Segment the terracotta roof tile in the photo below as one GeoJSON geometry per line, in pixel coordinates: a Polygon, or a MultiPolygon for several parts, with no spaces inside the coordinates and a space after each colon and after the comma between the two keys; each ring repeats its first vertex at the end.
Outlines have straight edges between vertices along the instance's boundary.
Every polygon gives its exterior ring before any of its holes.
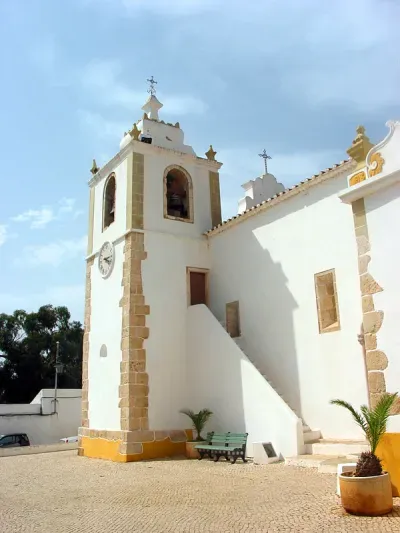
{"type": "Polygon", "coordinates": [[[350,158],[333,165],[333,166],[323,170],[309,178],[294,185],[277,194],[248,209],[242,213],[236,215],[224,221],[220,224],[207,231],[205,234],[208,235],[212,233],[216,230],[223,227],[236,220],[240,218],[249,213],[260,210],[260,208],[266,204],[270,203],[277,198],[286,195],[292,191],[307,183],[315,181],[316,179],[329,172],[345,165],[352,162],[350,158]]]}

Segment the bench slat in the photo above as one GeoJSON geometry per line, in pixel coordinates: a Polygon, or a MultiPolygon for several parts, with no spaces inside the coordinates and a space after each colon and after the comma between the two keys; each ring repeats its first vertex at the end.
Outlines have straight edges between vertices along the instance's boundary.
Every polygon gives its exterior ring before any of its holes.
{"type": "Polygon", "coordinates": [[[200,449],[224,451],[233,451],[237,449],[238,448],[233,447],[221,446],[203,445],[205,446],[195,446],[196,449],[200,449]]]}
{"type": "Polygon", "coordinates": [[[236,436],[238,437],[229,437],[231,436],[226,437],[220,436],[222,437],[216,436],[212,436],[211,439],[214,440],[221,440],[225,441],[234,440],[246,441],[247,439],[247,438],[236,436]]]}
{"type": "Polygon", "coordinates": [[[216,438],[211,438],[210,440],[214,441],[223,442],[246,442],[246,439],[242,439],[236,438],[232,439],[216,438]]]}

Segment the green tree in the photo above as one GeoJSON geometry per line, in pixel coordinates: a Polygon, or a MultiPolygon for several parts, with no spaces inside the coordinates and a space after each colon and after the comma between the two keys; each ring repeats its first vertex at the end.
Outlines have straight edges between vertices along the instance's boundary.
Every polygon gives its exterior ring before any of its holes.
{"type": "Polygon", "coordinates": [[[59,377],[59,388],[81,388],[83,333],[81,322],[72,321],[68,309],[62,306],[58,307],[47,305],[39,308],[38,312],[28,313],[22,310],[16,310],[12,315],[0,314],[0,403],[29,403],[42,388],[54,388],[56,342],[60,342],[59,355],[59,362],[64,365],[64,371],[59,377]]]}

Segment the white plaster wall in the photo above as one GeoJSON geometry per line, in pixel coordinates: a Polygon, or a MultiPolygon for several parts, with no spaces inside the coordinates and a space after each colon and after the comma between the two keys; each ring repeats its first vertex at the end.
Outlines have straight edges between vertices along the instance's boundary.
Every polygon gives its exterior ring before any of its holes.
{"type": "MultiPolygon", "coordinates": [[[[100,181],[95,187],[94,217],[93,240],[93,252],[98,252],[104,242],[108,241],[112,242],[126,232],[126,204],[127,182],[127,159],[126,159],[114,169],[116,180],[116,194],[115,221],[107,228],[103,231],[103,208],[104,186],[107,180],[107,177],[100,181]]],[[[113,170],[110,170],[110,175],[113,170]]]]}
{"type": "Polygon", "coordinates": [[[121,345],[122,323],[122,309],[119,304],[123,294],[123,288],[121,284],[123,270],[124,252],[123,254],[124,240],[115,243],[115,260],[113,273],[106,279],[102,278],[98,269],[97,256],[91,271],[91,319],[89,341],[89,360],[88,364],[89,374],[89,420],[91,429],[108,430],[120,430],[119,390],[120,380],[120,363],[122,359],[121,345]],[[107,357],[100,357],[100,348],[104,343],[107,348],[107,357]]]}
{"type": "Polygon", "coordinates": [[[194,155],[195,153],[192,147],[184,144],[184,133],[182,129],[176,127],[151,120],[143,120],[138,123],[138,129],[143,132],[146,136],[150,136],[152,139],[152,146],[156,145],[164,148],[194,155]]]}
{"type": "MultiPolygon", "coordinates": [[[[371,252],[371,259],[368,270],[376,281],[384,290],[374,295],[375,309],[385,312],[382,326],[377,335],[378,339],[378,348],[388,356],[388,368],[384,370],[387,392],[400,392],[400,339],[399,335],[400,313],[400,249],[398,245],[400,229],[400,184],[398,183],[387,188],[382,189],[372,195],[365,198],[365,204],[371,252]]],[[[400,417],[398,416],[390,420],[390,426],[400,432],[400,417]]]]}
{"type": "MultiPolygon", "coordinates": [[[[183,429],[188,427],[188,422],[179,412],[186,404],[186,373],[187,355],[186,351],[187,293],[186,267],[209,268],[207,242],[205,237],[191,238],[145,230],[145,249],[148,257],[142,264],[143,288],[146,302],[150,307],[150,314],[145,322],[150,331],[149,339],[145,340],[147,371],[149,375],[149,423],[151,429],[183,429]]],[[[178,226],[186,223],[180,222],[172,222],[178,226]]]]}
{"type": "Polygon", "coordinates": [[[24,405],[7,405],[1,406],[0,413],[0,434],[20,432],[27,434],[32,445],[48,444],[57,442],[62,438],[77,435],[81,417],[81,390],[77,389],[58,390],[58,403],[57,414],[38,414],[42,411],[44,413],[51,413],[50,406],[54,407],[54,391],[46,389],[40,392],[41,403],[35,403],[24,405]],[[51,405],[46,405],[49,401],[51,405]]]}
{"type": "Polygon", "coordinates": [[[252,443],[257,442],[271,442],[278,455],[291,456],[301,453],[302,441],[302,423],[277,394],[231,338],[206,306],[198,305],[187,308],[187,343],[188,365],[187,373],[188,391],[186,407],[197,411],[204,408],[212,409],[213,415],[206,430],[240,432],[249,432],[247,454],[253,456],[252,443]]]}
{"type": "Polygon", "coordinates": [[[238,213],[241,213],[250,208],[274,196],[285,189],[282,183],[277,182],[277,180],[274,175],[268,173],[248,182],[242,186],[245,191],[245,197],[238,201],[238,213]]]}
{"type": "Polygon", "coordinates": [[[293,409],[313,429],[320,429],[325,437],[348,438],[359,437],[360,433],[345,411],[328,404],[332,398],[342,398],[356,405],[367,402],[365,371],[362,350],[357,340],[362,318],[357,255],[351,207],[340,202],[336,193],[347,186],[346,175],[341,175],[309,189],[215,236],[210,238],[211,268],[211,309],[220,320],[224,319],[226,302],[239,300],[242,337],[241,345],[246,353],[268,377],[293,409]],[[335,267],[341,326],[341,331],[319,334],[314,281],[314,274],[335,267]]]}

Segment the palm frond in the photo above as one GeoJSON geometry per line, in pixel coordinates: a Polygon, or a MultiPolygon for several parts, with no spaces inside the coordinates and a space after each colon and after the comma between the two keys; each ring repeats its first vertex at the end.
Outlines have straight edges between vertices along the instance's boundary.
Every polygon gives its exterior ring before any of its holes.
{"type": "Polygon", "coordinates": [[[390,415],[391,409],[398,396],[397,393],[393,394],[384,393],[373,410],[364,405],[360,407],[361,413],[358,413],[351,404],[345,401],[337,399],[330,402],[332,404],[341,406],[349,410],[357,424],[363,431],[370,445],[372,454],[373,452],[374,455],[381,438],[386,431],[387,422],[390,415]]]}
{"type": "Polygon", "coordinates": [[[189,409],[183,409],[179,412],[182,414],[183,414],[187,415],[192,421],[195,415],[194,411],[189,409]]]}
{"type": "Polygon", "coordinates": [[[343,400],[337,399],[331,400],[330,404],[341,406],[349,410],[353,417],[357,425],[361,428],[363,432],[367,435],[368,427],[368,426],[365,419],[363,418],[362,414],[358,413],[351,404],[343,400]]]}
{"type": "Polygon", "coordinates": [[[213,413],[208,409],[203,409],[196,413],[192,410],[188,409],[182,409],[180,412],[184,414],[190,418],[193,426],[196,431],[197,435],[197,440],[203,440],[201,434],[206,424],[212,415],[213,413]]]}
{"type": "Polygon", "coordinates": [[[393,394],[384,393],[381,398],[373,410],[371,410],[370,418],[371,424],[370,428],[371,436],[371,449],[374,454],[382,435],[386,432],[387,423],[390,415],[391,409],[393,405],[397,398],[397,393],[393,394]]]}

